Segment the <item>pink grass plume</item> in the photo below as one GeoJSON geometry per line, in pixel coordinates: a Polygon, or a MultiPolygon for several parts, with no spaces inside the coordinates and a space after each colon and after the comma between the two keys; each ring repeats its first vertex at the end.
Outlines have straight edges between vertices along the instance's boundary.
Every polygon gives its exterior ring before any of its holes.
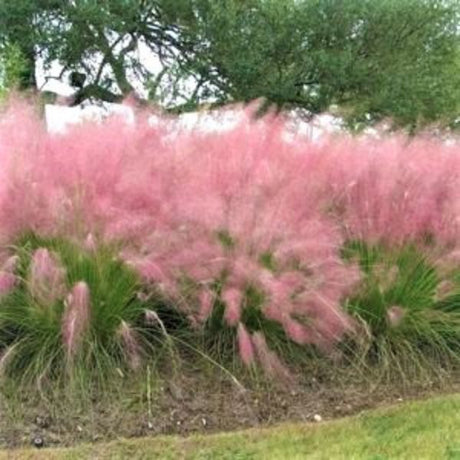
{"type": "Polygon", "coordinates": [[[255,356],[254,347],[250,335],[242,323],[239,323],[237,330],[237,338],[238,342],[239,352],[241,359],[246,366],[251,366],[254,362],[255,356]]]}
{"type": "Polygon", "coordinates": [[[387,311],[386,315],[388,323],[391,327],[396,327],[400,325],[404,318],[406,313],[404,309],[402,307],[398,306],[391,306],[387,311]]]}
{"type": "Polygon", "coordinates": [[[225,304],[225,312],[224,317],[227,322],[229,326],[236,326],[240,319],[241,314],[241,310],[242,296],[241,291],[235,288],[226,288],[222,293],[222,299],[225,304]]]}
{"type": "Polygon", "coordinates": [[[90,316],[90,294],[88,285],[83,281],[79,281],[72,289],[65,302],[65,307],[62,319],[62,333],[63,343],[69,358],[74,357],[82,343],[86,332],[89,326],[90,316]]]}
{"type": "Polygon", "coordinates": [[[32,256],[28,282],[30,292],[37,302],[41,305],[46,307],[51,305],[58,300],[64,298],[66,289],[65,280],[65,270],[60,263],[57,255],[45,248],[40,248],[35,250],[32,256]]]}
{"type": "Polygon", "coordinates": [[[15,271],[19,262],[19,257],[15,255],[8,258],[5,262],[0,272],[0,298],[8,294],[13,290],[16,285],[18,281],[15,271]]]}
{"type": "Polygon", "coordinates": [[[209,289],[205,288],[200,290],[199,297],[199,303],[198,320],[202,322],[206,321],[212,313],[214,302],[214,297],[212,293],[209,289]]]}
{"type": "Polygon", "coordinates": [[[141,349],[138,337],[135,330],[126,321],[122,320],[119,327],[118,326],[117,335],[119,336],[123,350],[125,354],[128,366],[133,370],[137,370],[141,364],[141,349]]]}
{"type": "Polygon", "coordinates": [[[259,362],[264,370],[269,376],[286,381],[287,382],[292,380],[292,377],[289,371],[281,362],[279,358],[267,345],[265,337],[262,332],[258,331],[252,334],[252,341],[259,362]]]}

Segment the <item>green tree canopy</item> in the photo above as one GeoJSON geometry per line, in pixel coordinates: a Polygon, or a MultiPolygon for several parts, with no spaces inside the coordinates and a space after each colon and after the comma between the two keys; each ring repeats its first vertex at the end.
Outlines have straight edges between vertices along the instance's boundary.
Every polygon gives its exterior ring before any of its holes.
{"type": "Polygon", "coordinates": [[[48,70],[52,62],[58,61],[63,68],[60,77],[69,79],[75,87],[74,105],[88,99],[116,102],[137,90],[138,100],[147,99],[178,110],[190,110],[205,102],[219,105],[236,101],[248,101],[261,97],[283,109],[298,108],[308,115],[322,112],[334,104],[350,123],[370,123],[388,117],[400,125],[415,127],[436,121],[449,125],[458,116],[460,99],[459,2],[455,0],[114,0],[107,1],[91,0],[57,1],[53,0],[0,0],[0,47],[13,46],[20,50],[27,65],[22,73],[19,87],[35,88],[35,67],[39,58],[48,70]],[[152,68],[149,58],[141,58],[139,47],[150,50],[162,65],[152,68]]]}

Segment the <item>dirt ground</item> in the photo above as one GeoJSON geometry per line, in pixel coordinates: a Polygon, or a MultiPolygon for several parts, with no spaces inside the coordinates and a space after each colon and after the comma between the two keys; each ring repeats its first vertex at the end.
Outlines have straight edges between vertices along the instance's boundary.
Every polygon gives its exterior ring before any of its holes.
{"type": "Polygon", "coordinates": [[[158,382],[151,388],[137,388],[130,392],[121,392],[94,402],[88,407],[77,409],[55,401],[25,398],[12,404],[3,398],[0,416],[0,448],[9,448],[33,444],[37,437],[47,447],[72,445],[81,442],[94,442],[122,437],[154,436],[161,434],[176,434],[205,433],[234,430],[289,421],[302,421],[317,422],[359,413],[364,410],[384,405],[397,404],[403,401],[426,398],[436,394],[460,392],[460,379],[454,378],[442,383],[424,380],[421,384],[402,385],[396,381],[378,384],[366,382],[362,378],[340,377],[303,376],[302,382],[290,385],[278,384],[271,386],[253,384],[240,386],[227,376],[195,372],[181,373],[180,379],[158,382]]]}

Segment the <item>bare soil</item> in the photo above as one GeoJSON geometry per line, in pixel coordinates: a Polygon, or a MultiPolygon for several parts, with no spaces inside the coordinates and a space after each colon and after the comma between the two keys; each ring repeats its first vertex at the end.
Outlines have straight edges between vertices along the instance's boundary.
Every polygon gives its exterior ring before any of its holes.
{"type": "Polygon", "coordinates": [[[234,430],[283,422],[308,421],[318,422],[359,413],[364,410],[414,399],[421,399],[444,393],[460,392],[460,378],[431,382],[425,379],[422,383],[405,385],[397,381],[376,384],[354,376],[303,376],[302,383],[290,384],[257,384],[252,380],[242,388],[226,375],[196,371],[181,372],[180,378],[163,381],[156,380],[152,388],[142,384],[125,391],[115,392],[80,408],[59,400],[47,401],[37,397],[25,396],[12,403],[3,398],[0,416],[0,448],[10,448],[33,444],[35,438],[41,438],[45,446],[64,446],[84,442],[94,442],[122,437],[152,436],[162,434],[187,435],[193,433],[205,433],[234,430]]]}

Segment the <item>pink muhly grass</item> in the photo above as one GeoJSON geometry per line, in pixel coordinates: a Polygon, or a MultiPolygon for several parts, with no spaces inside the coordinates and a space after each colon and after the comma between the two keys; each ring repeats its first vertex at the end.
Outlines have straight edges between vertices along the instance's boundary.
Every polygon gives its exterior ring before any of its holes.
{"type": "Polygon", "coordinates": [[[122,347],[125,354],[128,366],[132,369],[136,370],[140,367],[141,363],[141,347],[136,333],[132,326],[123,320],[122,320],[116,334],[120,337],[122,347]]]}
{"type": "Polygon", "coordinates": [[[271,350],[269,348],[266,342],[265,336],[259,331],[252,333],[251,341],[253,345],[259,362],[266,373],[272,377],[290,381],[292,377],[289,371],[281,362],[276,354],[271,350]]]}
{"type": "Polygon", "coordinates": [[[155,310],[147,309],[144,312],[144,314],[145,320],[147,325],[151,326],[155,325],[160,327],[161,330],[165,337],[169,338],[167,330],[163,322],[155,310]]]}
{"type": "Polygon", "coordinates": [[[65,270],[61,265],[56,254],[45,248],[40,248],[35,250],[32,256],[28,281],[29,290],[31,294],[38,303],[44,306],[49,306],[58,300],[64,297],[66,288],[65,281],[65,270]]]}
{"type": "Polygon", "coordinates": [[[436,258],[435,262],[435,266],[438,272],[441,277],[450,277],[455,270],[460,266],[460,249],[456,248],[453,250],[448,250],[443,253],[436,258]]]}
{"type": "Polygon", "coordinates": [[[76,127],[61,135],[47,134],[42,123],[32,113],[32,109],[12,107],[0,124],[0,158],[2,174],[6,176],[0,188],[0,217],[6,219],[0,230],[0,236],[8,237],[25,230],[32,230],[38,233],[56,234],[60,232],[81,237],[91,232],[98,232],[125,235],[130,232],[143,230],[157,220],[150,212],[161,205],[161,188],[163,180],[156,175],[163,172],[154,167],[158,159],[149,152],[162,142],[158,130],[166,135],[167,127],[165,122],[158,128],[138,124],[135,130],[119,119],[111,119],[102,124],[89,123],[76,127]],[[21,126],[21,135],[12,134],[17,126],[21,126]],[[127,209],[130,215],[125,219],[127,209]]]}
{"type": "Polygon", "coordinates": [[[297,321],[293,320],[290,316],[287,316],[283,323],[284,329],[288,337],[296,343],[300,344],[315,343],[315,336],[311,334],[307,328],[302,325],[297,321]]]}
{"type": "Polygon", "coordinates": [[[19,261],[19,256],[10,256],[5,262],[0,272],[0,297],[4,296],[11,292],[17,283],[17,277],[14,273],[19,261]]]}
{"type": "Polygon", "coordinates": [[[403,320],[406,313],[404,309],[402,307],[398,306],[393,306],[389,308],[388,309],[386,315],[388,323],[391,327],[396,327],[401,324],[402,320],[403,320]]]}
{"type": "Polygon", "coordinates": [[[5,262],[2,267],[3,271],[8,271],[6,272],[12,273],[16,270],[19,263],[19,256],[15,255],[14,256],[10,256],[5,262]]]}
{"type": "Polygon", "coordinates": [[[225,312],[224,317],[227,322],[229,326],[235,326],[239,322],[241,314],[241,303],[243,297],[240,290],[233,288],[226,288],[222,294],[222,299],[225,304],[225,312]]]}
{"type": "Polygon", "coordinates": [[[457,248],[460,235],[460,148],[458,144],[447,146],[433,140],[390,137],[377,140],[347,137],[324,137],[321,142],[313,142],[299,136],[290,141],[286,139],[285,120],[274,115],[253,123],[243,111],[241,121],[225,132],[210,133],[180,129],[176,120],[157,117],[155,124],[149,124],[145,113],[132,126],[114,117],[103,123],[86,123],[58,135],[47,134],[41,121],[22,103],[6,111],[0,125],[0,242],[9,244],[26,229],[48,236],[58,235],[84,242],[88,235],[97,235],[97,242],[119,242],[123,257],[150,283],[194,321],[202,324],[212,312],[212,299],[224,301],[227,324],[235,328],[246,308],[257,308],[263,317],[278,322],[293,341],[327,347],[339,340],[352,326],[342,309],[341,302],[353,290],[358,274],[356,266],[341,261],[340,250],[345,241],[360,239],[394,245],[408,241],[423,242],[428,238],[443,247],[457,248]],[[254,306],[245,294],[249,287],[260,293],[261,305],[254,306]],[[222,299],[209,287],[222,285],[222,299]]]}
{"type": "Polygon", "coordinates": [[[79,281],[72,289],[65,302],[65,307],[62,319],[62,333],[63,343],[67,353],[68,357],[72,358],[77,352],[84,338],[84,336],[89,326],[90,316],[90,294],[88,286],[84,281],[79,281]]]}
{"type": "Polygon", "coordinates": [[[151,326],[160,324],[161,322],[160,318],[159,318],[157,313],[155,311],[148,309],[146,309],[144,313],[145,321],[147,325],[151,326]]]}
{"type": "Polygon", "coordinates": [[[188,132],[177,128],[174,120],[157,117],[155,125],[147,123],[145,113],[133,127],[114,117],[103,123],[85,123],[59,135],[46,134],[43,124],[23,102],[16,102],[4,113],[0,127],[0,237],[5,239],[25,230],[53,233],[60,231],[82,234],[98,231],[108,237],[128,237],[145,242],[149,235],[160,236],[167,231],[191,222],[194,231],[223,227],[238,236],[251,234],[259,240],[259,232],[275,237],[280,222],[287,221],[286,232],[297,219],[304,220],[314,216],[313,207],[332,215],[347,237],[396,241],[432,234],[445,241],[458,237],[460,204],[458,196],[460,157],[458,145],[448,146],[426,138],[410,140],[400,137],[373,139],[325,136],[319,144],[298,136],[293,143],[285,140],[285,120],[273,116],[257,122],[249,122],[247,113],[234,128],[221,133],[188,132]]]}
{"type": "Polygon", "coordinates": [[[199,303],[198,320],[202,322],[206,321],[209,317],[211,315],[214,303],[214,297],[212,293],[209,289],[202,289],[199,294],[199,303]]]}
{"type": "Polygon", "coordinates": [[[1,273],[0,271],[0,297],[5,295],[11,292],[15,286],[17,282],[17,276],[12,273],[2,271],[1,273]]]}
{"type": "Polygon", "coordinates": [[[237,338],[238,342],[239,352],[241,359],[246,366],[251,366],[254,362],[255,356],[253,344],[250,335],[242,323],[239,323],[237,330],[237,338]]]}
{"type": "Polygon", "coordinates": [[[199,291],[197,298],[199,322],[205,320],[211,312],[211,294],[199,287],[223,281],[221,299],[225,305],[225,320],[229,326],[236,326],[244,309],[254,307],[247,302],[244,294],[248,286],[254,286],[279,315],[270,317],[282,323],[285,314],[293,309],[294,298],[300,290],[324,297],[339,311],[341,299],[352,283],[351,269],[341,262],[338,252],[342,239],[334,224],[323,216],[316,203],[318,184],[313,178],[305,180],[310,174],[311,158],[287,144],[273,124],[261,123],[248,126],[242,124],[234,130],[218,136],[212,135],[180,134],[176,142],[181,155],[168,153],[175,167],[169,170],[169,177],[174,186],[168,189],[167,199],[161,207],[168,214],[150,233],[142,246],[143,255],[129,257],[147,279],[164,287],[163,292],[173,297],[189,316],[188,303],[179,300],[187,294],[181,284],[185,277],[195,283],[199,291]],[[264,267],[263,257],[272,259],[276,267],[264,267]]]}
{"type": "Polygon", "coordinates": [[[323,191],[329,188],[328,197],[323,195],[324,203],[329,202],[330,208],[339,218],[347,237],[354,239],[358,238],[371,242],[383,241],[391,244],[421,240],[428,235],[434,236],[439,243],[451,243],[458,238],[460,230],[458,216],[459,203],[457,191],[460,179],[460,153],[458,145],[448,147],[437,140],[418,138],[409,141],[401,136],[377,140],[363,139],[353,140],[344,138],[333,145],[330,141],[323,147],[326,158],[319,173],[329,184],[323,191]]]}

